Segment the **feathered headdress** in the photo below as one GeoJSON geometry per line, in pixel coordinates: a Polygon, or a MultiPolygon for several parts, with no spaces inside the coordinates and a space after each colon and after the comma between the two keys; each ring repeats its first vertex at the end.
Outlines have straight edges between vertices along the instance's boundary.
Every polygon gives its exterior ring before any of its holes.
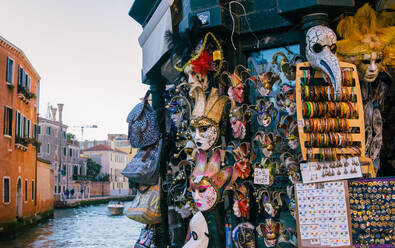
{"type": "Polygon", "coordinates": [[[364,55],[376,52],[378,57],[383,59],[383,65],[393,67],[395,66],[395,26],[392,26],[395,18],[395,12],[384,12],[380,14],[376,13],[367,3],[359,9],[354,16],[348,16],[341,19],[337,27],[338,36],[344,39],[337,42],[337,52],[340,56],[351,57],[355,57],[359,60],[362,60],[364,55]]]}

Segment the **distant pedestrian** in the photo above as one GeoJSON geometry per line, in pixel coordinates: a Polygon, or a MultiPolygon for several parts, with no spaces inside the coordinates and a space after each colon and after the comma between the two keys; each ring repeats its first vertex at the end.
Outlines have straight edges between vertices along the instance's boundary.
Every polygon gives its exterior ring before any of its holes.
{"type": "Polygon", "coordinates": [[[69,190],[67,188],[65,192],[66,198],[67,200],[69,197],[69,190]]]}
{"type": "Polygon", "coordinates": [[[82,189],[80,190],[81,196],[81,198],[85,198],[83,196],[84,190],[82,189]]]}
{"type": "Polygon", "coordinates": [[[75,188],[71,189],[71,196],[73,199],[74,195],[74,191],[75,193],[74,189],[75,188]]]}

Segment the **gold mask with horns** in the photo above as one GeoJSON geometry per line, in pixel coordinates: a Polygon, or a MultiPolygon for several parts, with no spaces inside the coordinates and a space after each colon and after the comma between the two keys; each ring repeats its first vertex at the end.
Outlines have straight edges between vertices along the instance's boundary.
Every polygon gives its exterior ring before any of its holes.
{"type": "Polygon", "coordinates": [[[205,91],[201,87],[197,86],[198,87],[193,87],[190,91],[190,96],[194,99],[195,103],[191,118],[190,125],[192,133],[193,138],[198,149],[207,150],[211,149],[217,142],[220,136],[219,123],[221,120],[223,111],[226,104],[229,99],[227,96],[219,96],[219,90],[216,88],[212,88],[209,96],[206,101],[205,91]]]}

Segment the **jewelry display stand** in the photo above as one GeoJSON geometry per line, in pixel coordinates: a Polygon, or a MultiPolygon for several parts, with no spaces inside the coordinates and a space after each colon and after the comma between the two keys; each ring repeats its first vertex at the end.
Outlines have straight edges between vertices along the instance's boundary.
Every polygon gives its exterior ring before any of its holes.
{"type": "Polygon", "coordinates": [[[348,189],[347,180],[321,183],[303,184],[300,183],[295,185],[296,215],[296,219],[298,231],[298,247],[303,248],[352,247],[352,240],[351,219],[349,203],[348,189]]]}
{"type": "MultiPolygon", "coordinates": [[[[303,116],[303,105],[304,101],[312,101],[308,100],[302,99],[302,83],[306,84],[307,79],[305,75],[310,75],[310,71],[315,75],[311,75],[307,83],[308,87],[327,86],[331,85],[324,80],[322,71],[317,70],[313,70],[308,62],[304,62],[297,65],[296,78],[296,95],[297,117],[300,145],[304,161],[318,161],[318,158],[321,156],[322,148],[328,148],[333,149],[336,154],[337,160],[341,159],[338,157],[352,157],[359,156],[362,169],[362,173],[371,177],[375,177],[376,173],[371,158],[364,157],[365,151],[365,136],[364,115],[362,101],[361,91],[357,73],[356,66],[350,63],[340,62],[340,66],[343,74],[344,70],[349,71],[348,75],[352,77],[352,85],[342,86],[342,88],[345,87],[347,92],[351,92],[353,101],[351,103],[354,109],[357,114],[357,118],[347,117],[349,118],[344,118],[345,113],[341,116],[332,116],[330,117],[339,120],[339,118],[345,119],[348,123],[349,130],[355,130],[347,135],[351,136],[353,146],[357,143],[359,152],[349,146],[342,147],[334,146],[329,146],[321,147],[316,144],[309,147],[305,146],[308,144],[309,133],[305,129],[305,123],[312,117],[303,116]]],[[[340,103],[344,105],[351,102],[343,100],[341,101],[333,101],[336,103],[340,103]]],[[[313,118],[323,120],[328,118],[324,115],[322,116],[316,116],[313,118]]],[[[325,103],[325,100],[315,100],[315,102],[325,103]]]]}

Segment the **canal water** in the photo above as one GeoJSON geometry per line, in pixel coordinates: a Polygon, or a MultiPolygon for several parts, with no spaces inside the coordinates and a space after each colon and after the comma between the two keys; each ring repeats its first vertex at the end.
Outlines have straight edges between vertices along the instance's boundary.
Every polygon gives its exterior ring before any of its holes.
{"type": "MultiPolygon", "coordinates": [[[[138,238],[141,229],[144,225],[134,221],[128,218],[124,215],[120,216],[113,216],[109,215],[107,207],[105,204],[69,209],[57,209],[54,213],[54,218],[46,222],[40,224],[26,231],[13,240],[7,241],[0,241],[0,248],[20,248],[31,247],[35,248],[52,247],[64,247],[71,248],[79,247],[83,248],[100,247],[132,247],[138,238]]],[[[128,208],[131,202],[125,202],[125,210],[128,208]]]]}

